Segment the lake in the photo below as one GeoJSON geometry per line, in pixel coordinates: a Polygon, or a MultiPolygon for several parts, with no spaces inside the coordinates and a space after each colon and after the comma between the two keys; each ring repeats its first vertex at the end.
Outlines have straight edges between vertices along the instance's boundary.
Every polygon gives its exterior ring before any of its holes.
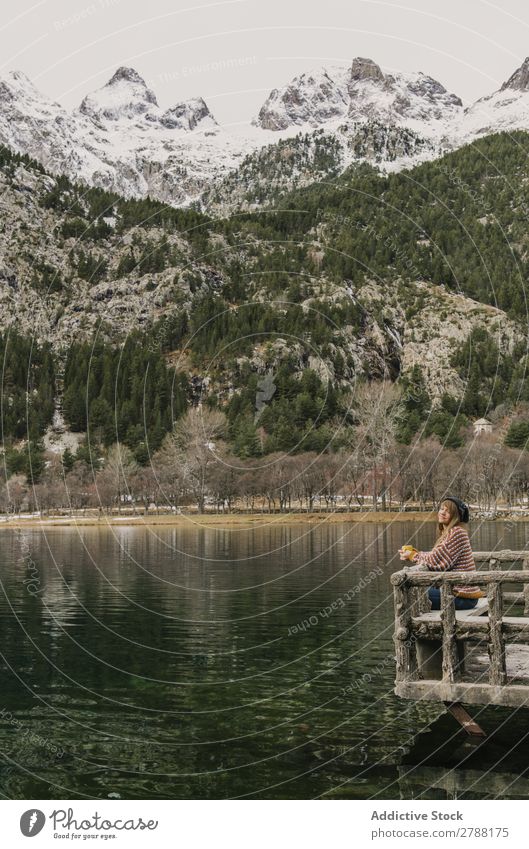
{"type": "MultiPolygon", "coordinates": [[[[473,714],[493,735],[478,749],[435,704],[416,705],[394,697],[393,610],[390,574],[401,566],[394,552],[405,542],[431,548],[434,528],[411,523],[274,526],[273,517],[264,517],[261,528],[223,530],[197,527],[123,527],[3,530],[0,535],[2,692],[0,703],[0,792],[7,798],[413,798],[485,798],[498,795],[519,798],[529,797],[529,712],[474,707],[473,714]]],[[[472,528],[475,549],[498,547],[524,548],[529,531],[528,525],[487,522],[472,528]]]]}

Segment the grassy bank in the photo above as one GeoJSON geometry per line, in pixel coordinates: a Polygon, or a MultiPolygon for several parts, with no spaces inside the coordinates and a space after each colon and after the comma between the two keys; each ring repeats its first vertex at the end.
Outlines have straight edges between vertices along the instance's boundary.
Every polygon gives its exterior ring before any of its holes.
{"type": "Polygon", "coordinates": [[[57,527],[104,526],[195,526],[216,528],[257,527],[272,525],[311,524],[331,524],[348,522],[369,523],[385,523],[415,521],[434,521],[436,514],[432,512],[370,512],[291,513],[275,514],[260,513],[254,514],[198,514],[194,513],[174,515],[134,515],[76,516],[12,518],[0,522],[0,528],[57,527]]]}

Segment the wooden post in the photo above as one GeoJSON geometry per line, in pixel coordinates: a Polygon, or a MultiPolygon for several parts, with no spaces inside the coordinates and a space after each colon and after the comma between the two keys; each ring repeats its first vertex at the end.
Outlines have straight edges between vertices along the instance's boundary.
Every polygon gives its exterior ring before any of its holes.
{"type": "MultiPolygon", "coordinates": [[[[524,616],[529,615],[529,583],[523,584],[524,606],[524,616]]],[[[523,559],[522,570],[529,570],[529,558],[523,559]]]]}
{"type": "Polygon", "coordinates": [[[431,610],[427,592],[427,588],[421,587],[410,587],[408,591],[410,600],[410,612],[411,616],[418,616],[431,610]]]}
{"type": "Polygon", "coordinates": [[[456,679],[458,663],[458,655],[456,641],[456,622],[454,598],[451,584],[444,582],[441,585],[441,594],[440,615],[442,626],[442,665],[443,675],[442,679],[444,682],[453,683],[456,679]]]}
{"type": "Polygon", "coordinates": [[[502,630],[503,605],[501,588],[498,583],[492,583],[488,585],[489,619],[489,633],[488,648],[490,660],[489,684],[499,686],[506,684],[506,670],[505,645],[502,630]]]}
{"type": "Polygon", "coordinates": [[[417,666],[415,644],[412,637],[411,624],[411,604],[410,589],[405,575],[401,573],[396,573],[391,578],[394,588],[395,620],[395,627],[394,638],[396,657],[396,683],[417,680],[417,666]]]}

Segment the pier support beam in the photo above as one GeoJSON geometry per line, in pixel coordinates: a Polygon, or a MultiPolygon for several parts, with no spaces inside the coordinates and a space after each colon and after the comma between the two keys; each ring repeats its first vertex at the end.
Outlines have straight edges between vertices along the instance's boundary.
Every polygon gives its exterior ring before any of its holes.
{"type": "Polygon", "coordinates": [[[462,705],[458,702],[443,702],[447,710],[458,722],[470,736],[483,738],[487,737],[486,733],[472,717],[468,713],[462,705]]]}

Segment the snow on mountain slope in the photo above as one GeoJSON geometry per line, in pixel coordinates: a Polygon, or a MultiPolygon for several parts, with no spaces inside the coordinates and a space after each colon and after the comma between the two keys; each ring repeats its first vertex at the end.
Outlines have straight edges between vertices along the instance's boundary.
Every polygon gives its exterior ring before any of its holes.
{"type": "MultiPolygon", "coordinates": [[[[335,66],[299,77],[287,89],[287,96],[278,96],[274,114],[269,102],[260,123],[230,130],[219,127],[203,99],[199,97],[177,103],[165,111],[159,107],[155,94],[133,68],[120,67],[105,85],[85,97],[78,109],[70,113],[40,93],[25,75],[15,71],[0,78],[0,141],[16,151],[29,154],[51,171],[131,197],[139,198],[148,195],[180,207],[199,201],[203,194],[237,170],[244,159],[281,140],[295,138],[300,126],[308,133],[323,126],[331,136],[336,135],[341,153],[336,162],[340,170],[364,155],[357,144],[359,123],[351,109],[351,90],[357,100],[361,95],[359,86],[377,85],[387,79],[373,62],[368,68],[365,60],[355,60],[351,68],[335,66]]],[[[371,137],[374,143],[367,146],[365,159],[394,168],[412,152],[414,162],[421,150],[429,157],[435,154],[430,144],[401,145],[401,154],[395,156],[395,144],[388,146],[378,129],[371,137]]],[[[279,183],[288,190],[288,165],[284,176],[278,174],[279,183]]],[[[376,121],[377,110],[374,101],[366,118],[376,121]]],[[[310,182],[310,161],[304,179],[310,182]]],[[[422,139],[422,128],[412,130],[422,139]]]]}
{"type": "Polygon", "coordinates": [[[212,214],[227,215],[235,208],[239,210],[252,210],[271,202],[294,189],[303,187],[316,181],[327,181],[335,178],[351,165],[363,162],[376,166],[383,165],[385,172],[396,171],[438,156],[439,148],[437,144],[418,135],[406,127],[389,126],[376,121],[350,122],[338,124],[332,123],[306,133],[300,132],[293,137],[276,140],[247,155],[236,170],[229,173],[206,190],[202,198],[203,206],[212,214]]]}
{"type": "MultiPolygon", "coordinates": [[[[21,71],[6,73],[0,80],[0,141],[17,152],[26,153],[39,161],[52,172],[84,177],[100,170],[102,175],[105,169],[104,163],[91,150],[95,136],[95,126],[85,118],[72,115],[55,102],[43,96],[21,71]]],[[[104,179],[110,181],[111,175],[109,170],[104,179]]]]}
{"type": "Polygon", "coordinates": [[[199,97],[178,103],[163,113],[159,106],[154,92],[148,88],[142,77],[132,68],[120,67],[106,85],[85,97],[80,106],[79,112],[89,117],[100,126],[112,131],[107,122],[128,122],[128,132],[132,121],[139,130],[147,125],[187,131],[194,130],[200,125],[201,130],[218,126],[203,99],[199,97]]]}
{"type": "Polygon", "coordinates": [[[155,96],[134,69],[120,68],[103,88],[85,97],[79,109],[70,113],[40,93],[22,72],[10,72],[0,79],[0,142],[20,153],[26,153],[41,162],[48,170],[131,197],[152,196],[176,205],[186,205],[199,196],[203,188],[213,179],[235,167],[249,148],[237,138],[217,138],[219,129],[202,97],[182,102],[163,113],[158,105],[155,96]]]}
{"type": "Polygon", "coordinates": [[[333,65],[297,76],[283,88],[271,91],[253,124],[232,129],[220,128],[201,96],[178,102],[163,112],[155,95],[135,69],[120,67],[105,86],[87,95],[73,113],[41,94],[22,72],[10,72],[0,77],[0,142],[41,162],[50,171],[130,197],[153,197],[180,207],[215,197],[215,188],[220,186],[219,208],[229,206],[228,189],[237,198],[253,198],[256,204],[272,198],[268,183],[281,192],[295,185],[335,176],[351,163],[364,159],[385,170],[396,170],[442,154],[486,133],[512,129],[529,129],[529,58],[498,91],[464,110],[460,99],[424,73],[386,73],[372,59],[356,58],[349,64],[333,65]],[[268,180],[267,167],[273,162],[272,181],[268,180]],[[323,131],[325,139],[309,137],[323,131]],[[238,187],[237,179],[251,182],[238,187]]]}
{"type": "Polygon", "coordinates": [[[465,114],[456,131],[456,134],[461,144],[470,136],[519,129],[529,129],[529,56],[522,64],[502,86],[499,90],[485,97],[481,98],[466,110],[465,114]]]}

